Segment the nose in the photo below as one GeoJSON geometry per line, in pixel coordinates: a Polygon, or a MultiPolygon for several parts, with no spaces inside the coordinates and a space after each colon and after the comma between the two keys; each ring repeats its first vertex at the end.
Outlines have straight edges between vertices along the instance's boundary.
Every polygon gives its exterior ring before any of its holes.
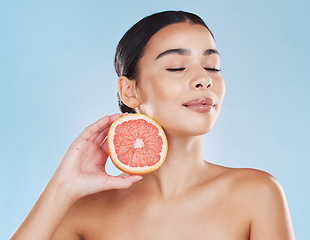
{"type": "Polygon", "coordinates": [[[211,80],[209,83],[205,84],[201,83],[197,83],[195,86],[195,88],[199,88],[197,89],[201,88],[203,89],[206,88],[211,88],[211,80]]]}
{"type": "Polygon", "coordinates": [[[202,69],[202,72],[200,69],[198,73],[196,70],[196,74],[194,78],[193,79],[192,83],[192,87],[196,89],[207,89],[212,87],[212,80],[211,78],[205,70],[206,69],[202,69]]]}

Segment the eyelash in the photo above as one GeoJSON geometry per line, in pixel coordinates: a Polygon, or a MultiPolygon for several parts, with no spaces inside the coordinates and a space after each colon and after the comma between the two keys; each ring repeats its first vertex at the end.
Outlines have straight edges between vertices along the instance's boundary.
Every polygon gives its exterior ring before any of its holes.
{"type": "MultiPolygon", "coordinates": [[[[172,72],[183,71],[186,69],[184,68],[168,68],[170,69],[166,69],[166,70],[172,72]]],[[[220,69],[212,68],[204,68],[206,71],[218,72],[222,71],[220,69]]]]}
{"type": "Polygon", "coordinates": [[[182,71],[186,69],[184,68],[168,68],[170,69],[165,69],[172,72],[182,71]]]}

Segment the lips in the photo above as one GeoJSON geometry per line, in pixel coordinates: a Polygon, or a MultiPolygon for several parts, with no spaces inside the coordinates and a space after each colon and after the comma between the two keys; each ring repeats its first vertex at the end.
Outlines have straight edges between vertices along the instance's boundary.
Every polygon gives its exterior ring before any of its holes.
{"type": "Polygon", "coordinates": [[[209,112],[214,107],[215,103],[213,99],[208,97],[202,97],[197,99],[191,100],[183,104],[183,106],[191,110],[198,112],[209,112]]]}

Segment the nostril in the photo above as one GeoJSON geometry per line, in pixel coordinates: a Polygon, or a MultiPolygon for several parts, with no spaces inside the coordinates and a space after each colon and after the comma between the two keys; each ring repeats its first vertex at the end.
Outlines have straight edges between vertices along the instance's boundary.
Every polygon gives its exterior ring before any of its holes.
{"type": "Polygon", "coordinates": [[[199,83],[200,84],[196,84],[195,87],[198,88],[203,87],[203,85],[199,83]]]}

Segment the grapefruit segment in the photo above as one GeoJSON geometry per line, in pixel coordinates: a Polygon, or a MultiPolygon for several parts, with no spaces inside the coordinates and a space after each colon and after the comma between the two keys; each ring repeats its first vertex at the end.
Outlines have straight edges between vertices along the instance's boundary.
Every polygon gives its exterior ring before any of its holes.
{"type": "Polygon", "coordinates": [[[167,139],[161,126],[153,119],[143,114],[129,114],[119,118],[114,122],[112,124],[109,130],[107,138],[107,144],[110,157],[115,166],[122,171],[131,174],[145,174],[156,170],[162,165],[166,157],[167,151],[167,139]]]}

